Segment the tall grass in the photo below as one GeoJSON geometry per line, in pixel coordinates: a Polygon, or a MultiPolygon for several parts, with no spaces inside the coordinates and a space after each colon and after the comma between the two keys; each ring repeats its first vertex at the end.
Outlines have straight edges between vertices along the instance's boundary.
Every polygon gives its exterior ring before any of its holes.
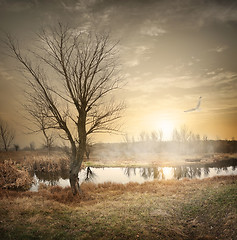
{"type": "Polygon", "coordinates": [[[50,156],[34,156],[31,158],[26,158],[23,164],[30,172],[36,171],[43,172],[58,172],[69,169],[69,162],[68,158],[62,157],[61,158],[59,157],[48,155],[50,156]]]}
{"type": "Polygon", "coordinates": [[[53,152],[49,154],[44,151],[20,151],[16,152],[1,152],[0,155],[0,162],[4,162],[6,160],[11,160],[22,165],[23,166],[30,172],[35,172],[33,171],[42,172],[57,172],[67,170],[69,169],[69,160],[66,154],[62,152],[53,152]]]}

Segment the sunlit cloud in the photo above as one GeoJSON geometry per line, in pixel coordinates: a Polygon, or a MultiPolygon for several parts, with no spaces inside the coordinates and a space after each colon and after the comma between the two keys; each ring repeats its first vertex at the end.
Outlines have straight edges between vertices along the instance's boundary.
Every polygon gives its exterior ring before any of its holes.
{"type": "Polygon", "coordinates": [[[125,64],[130,67],[134,67],[139,65],[142,61],[150,59],[149,58],[149,47],[144,45],[139,45],[141,46],[129,47],[123,47],[123,54],[124,54],[128,55],[126,57],[128,60],[125,61],[125,64]],[[128,53],[129,51],[129,55],[128,53]]]}

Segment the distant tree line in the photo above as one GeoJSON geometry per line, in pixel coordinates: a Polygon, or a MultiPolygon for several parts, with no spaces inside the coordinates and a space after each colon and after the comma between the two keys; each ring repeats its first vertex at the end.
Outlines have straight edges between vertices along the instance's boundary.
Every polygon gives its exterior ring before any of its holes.
{"type": "MultiPolygon", "coordinates": [[[[231,140],[209,140],[206,135],[195,134],[185,126],[183,126],[179,129],[173,129],[172,140],[168,141],[164,141],[162,130],[148,132],[142,131],[137,137],[126,134],[124,135],[123,142],[119,143],[96,143],[89,137],[86,142],[86,148],[84,157],[88,159],[90,158],[91,154],[96,154],[99,152],[110,153],[118,155],[127,154],[151,153],[172,152],[170,153],[187,154],[214,153],[237,153],[237,142],[233,136],[231,140]]],[[[15,136],[15,132],[10,128],[6,122],[0,120],[0,151],[17,151],[21,150],[26,151],[33,151],[37,149],[34,141],[30,142],[28,146],[20,149],[20,146],[14,142],[15,136]]],[[[41,147],[36,150],[45,151],[49,153],[56,151],[70,152],[70,148],[65,146],[58,146],[52,143],[56,140],[55,135],[52,141],[47,145],[46,137],[41,147]]]]}
{"type": "Polygon", "coordinates": [[[100,143],[93,145],[91,151],[93,155],[95,155],[100,152],[104,153],[103,155],[111,156],[129,155],[129,156],[145,154],[167,153],[184,154],[201,154],[224,153],[237,153],[237,140],[193,140],[183,142],[179,141],[171,141],[151,141],[147,142],[137,141],[131,142],[113,143],[107,144],[109,143],[100,143]]]}
{"type": "Polygon", "coordinates": [[[184,125],[179,129],[173,129],[172,139],[168,141],[164,141],[163,134],[162,130],[155,131],[149,132],[142,131],[138,137],[129,137],[128,134],[125,134],[124,139],[124,147],[121,143],[121,148],[125,151],[129,151],[134,153],[141,152],[158,152],[171,152],[183,154],[208,153],[233,153],[237,152],[237,142],[234,137],[230,140],[208,140],[207,135],[195,134],[184,125]]]}

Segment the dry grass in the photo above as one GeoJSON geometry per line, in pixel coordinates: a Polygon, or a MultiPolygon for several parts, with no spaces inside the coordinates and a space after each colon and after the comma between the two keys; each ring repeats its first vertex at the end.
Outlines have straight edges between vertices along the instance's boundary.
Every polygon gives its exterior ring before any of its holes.
{"type": "Polygon", "coordinates": [[[3,162],[5,163],[0,163],[0,188],[8,189],[12,189],[23,190],[29,189],[32,183],[32,178],[30,177],[28,172],[18,164],[14,163],[16,162],[8,161],[3,162]]]}
{"type": "Polygon", "coordinates": [[[36,171],[43,172],[58,172],[69,169],[69,160],[67,156],[67,155],[62,152],[53,152],[49,154],[47,152],[33,151],[21,151],[17,152],[1,152],[0,155],[0,162],[5,162],[3,161],[8,160],[13,161],[22,165],[30,172],[36,171]]]}
{"type": "MultiPolygon", "coordinates": [[[[19,179],[26,179],[24,168],[20,168],[20,164],[30,171],[54,172],[68,167],[68,159],[59,154],[48,155],[37,153],[25,153],[21,152],[8,155],[8,158],[1,156],[2,159],[11,159],[17,162],[2,163],[0,168],[1,174],[1,184],[6,188],[0,190],[0,236],[4,239],[121,239],[224,239],[233,239],[237,234],[235,227],[237,222],[237,176],[218,177],[202,180],[174,180],[146,182],[142,184],[135,183],[123,184],[106,183],[102,184],[84,183],[80,186],[83,192],[82,196],[73,196],[70,188],[52,187],[41,185],[38,192],[19,192],[8,190],[11,186],[24,185],[19,179]],[[9,174],[8,184],[6,178],[9,174]]],[[[127,159],[126,164],[131,164],[134,162],[127,159]]],[[[115,162],[112,164],[120,164],[115,162]]]]}
{"type": "Polygon", "coordinates": [[[237,198],[236,194],[237,186],[237,176],[212,178],[203,180],[159,181],[148,182],[143,184],[132,183],[124,185],[108,183],[95,185],[91,183],[82,184],[83,195],[79,197],[71,194],[70,188],[51,187],[41,186],[40,191],[35,193],[29,192],[18,192],[2,190],[0,197],[0,210],[1,218],[0,232],[4,239],[99,239],[224,239],[234,239],[237,233],[235,228],[237,221],[237,198]]]}
{"type": "Polygon", "coordinates": [[[172,197],[178,199],[182,199],[190,197],[195,193],[206,188],[211,188],[215,189],[219,187],[219,185],[235,184],[237,180],[237,176],[233,175],[234,176],[220,176],[201,180],[197,179],[189,180],[191,179],[175,180],[155,180],[150,182],[146,182],[141,184],[132,182],[127,184],[119,184],[108,182],[101,184],[96,184],[89,182],[82,183],[81,186],[82,194],[79,196],[73,196],[72,192],[70,187],[50,186],[41,183],[38,192],[22,192],[20,193],[12,191],[1,191],[1,197],[8,196],[39,196],[65,204],[73,206],[78,205],[89,205],[97,203],[109,198],[114,197],[121,196],[126,193],[137,194],[155,194],[161,196],[166,196],[172,194],[172,197]]]}
{"type": "Polygon", "coordinates": [[[66,158],[57,158],[50,156],[41,156],[39,157],[35,157],[32,159],[28,159],[28,158],[24,161],[24,165],[27,167],[28,171],[34,171],[51,172],[58,172],[69,169],[69,160],[66,158]]]}

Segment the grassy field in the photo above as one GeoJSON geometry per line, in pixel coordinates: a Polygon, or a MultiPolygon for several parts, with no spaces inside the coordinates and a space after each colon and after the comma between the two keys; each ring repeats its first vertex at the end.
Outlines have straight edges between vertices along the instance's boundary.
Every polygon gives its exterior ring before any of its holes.
{"type": "Polygon", "coordinates": [[[69,188],[51,187],[42,186],[40,192],[21,192],[1,190],[0,195],[0,233],[1,239],[121,239],[221,239],[236,239],[237,233],[236,227],[237,221],[237,175],[227,177],[218,177],[202,180],[188,180],[156,181],[139,184],[132,183],[125,185],[108,183],[96,185],[89,183],[82,184],[83,195],[79,197],[73,197],[69,188]]]}

